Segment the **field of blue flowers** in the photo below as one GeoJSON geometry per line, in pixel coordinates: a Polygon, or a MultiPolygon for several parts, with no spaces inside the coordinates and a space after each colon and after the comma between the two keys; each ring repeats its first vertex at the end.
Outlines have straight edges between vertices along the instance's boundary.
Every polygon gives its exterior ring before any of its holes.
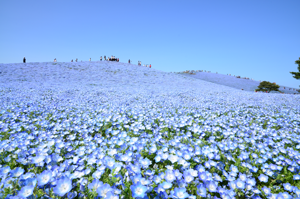
{"type": "Polygon", "coordinates": [[[0,141],[0,198],[101,198],[110,199],[125,198],[187,198],[191,199],[210,198],[300,198],[300,96],[269,93],[244,92],[236,89],[177,74],[163,72],[145,67],[121,63],[99,62],[56,63],[43,63],[11,64],[0,64],[0,141]]]}

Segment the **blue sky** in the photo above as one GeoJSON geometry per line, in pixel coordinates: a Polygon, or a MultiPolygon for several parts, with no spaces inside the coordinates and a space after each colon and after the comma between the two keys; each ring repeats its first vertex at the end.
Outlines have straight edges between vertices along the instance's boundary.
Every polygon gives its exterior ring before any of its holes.
{"type": "Polygon", "coordinates": [[[207,70],[224,74],[238,75],[255,79],[275,82],[280,85],[299,88],[300,81],[293,78],[289,72],[298,70],[295,62],[300,56],[300,14],[299,10],[300,0],[194,0],[112,0],[108,1],[92,0],[83,1],[57,0],[46,1],[34,0],[1,0],[0,5],[0,63],[20,63],[25,55],[27,62],[42,62],[53,61],[54,57],[59,62],[69,62],[72,58],[86,61],[90,58],[94,61],[99,60],[100,56],[109,56],[113,55],[119,58],[121,62],[127,62],[129,58],[135,63],[140,60],[144,64],[151,64],[153,68],[168,72],[175,72],[187,70],[207,70]]]}

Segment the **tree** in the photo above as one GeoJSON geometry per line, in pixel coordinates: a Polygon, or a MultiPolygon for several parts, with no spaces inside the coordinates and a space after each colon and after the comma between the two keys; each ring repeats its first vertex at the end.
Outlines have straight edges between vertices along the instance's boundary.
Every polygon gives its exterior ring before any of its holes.
{"type": "MultiPolygon", "coordinates": [[[[299,56],[299,60],[297,60],[296,59],[295,64],[298,64],[298,70],[299,72],[290,72],[293,76],[294,74],[293,78],[298,79],[300,79],[300,58],[299,56]]],[[[300,89],[297,91],[300,92],[300,89]]]]}
{"type": "Polygon", "coordinates": [[[300,79],[300,56],[298,61],[297,59],[295,62],[295,64],[298,64],[298,68],[299,72],[289,72],[294,75],[293,78],[298,79],[300,79]]]}
{"type": "Polygon", "coordinates": [[[274,84],[276,83],[272,83],[267,81],[262,81],[258,87],[260,89],[256,89],[256,91],[268,91],[266,92],[275,91],[280,91],[277,89],[281,86],[274,84]]]}

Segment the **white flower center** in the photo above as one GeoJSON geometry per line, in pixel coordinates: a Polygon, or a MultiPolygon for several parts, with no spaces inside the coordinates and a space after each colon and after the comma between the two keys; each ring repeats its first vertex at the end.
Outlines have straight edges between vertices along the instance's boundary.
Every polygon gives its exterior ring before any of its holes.
{"type": "Polygon", "coordinates": [[[183,198],[184,196],[185,195],[181,192],[178,192],[177,196],[180,198],[183,198]]]}
{"type": "Polygon", "coordinates": [[[49,180],[49,176],[46,176],[46,175],[42,177],[42,180],[45,182],[49,180]]]}
{"type": "Polygon", "coordinates": [[[61,190],[65,192],[67,191],[68,187],[66,184],[62,184],[64,185],[61,185],[61,190]]]}
{"type": "Polygon", "coordinates": [[[139,195],[143,193],[143,190],[142,189],[138,187],[137,189],[136,187],[136,193],[139,195]]]}

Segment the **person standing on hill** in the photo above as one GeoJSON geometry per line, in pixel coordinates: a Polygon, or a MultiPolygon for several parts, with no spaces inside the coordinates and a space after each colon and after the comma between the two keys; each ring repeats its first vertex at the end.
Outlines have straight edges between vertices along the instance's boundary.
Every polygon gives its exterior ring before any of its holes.
{"type": "Polygon", "coordinates": [[[102,61],[102,56],[100,56],[100,61],[102,61]]]}
{"type": "Polygon", "coordinates": [[[151,67],[151,63],[149,67],[150,69],[151,67]]]}
{"type": "Polygon", "coordinates": [[[91,61],[91,58],[88,60],[91,61]]]}
{"type": "Polygon", "coordinates": [[[26,58],[24,57],[23,59],[23,63],[26,63],[26,58]]]}
{"type": "Polygon", "coordinates": [[[129,65],[130,63],[130,58],[128,61],[129,65]]]}
{"type": "Polygon", "coordinates": [[[75,61],[77,62],[78,61],[77,57],[75,61]]]}

